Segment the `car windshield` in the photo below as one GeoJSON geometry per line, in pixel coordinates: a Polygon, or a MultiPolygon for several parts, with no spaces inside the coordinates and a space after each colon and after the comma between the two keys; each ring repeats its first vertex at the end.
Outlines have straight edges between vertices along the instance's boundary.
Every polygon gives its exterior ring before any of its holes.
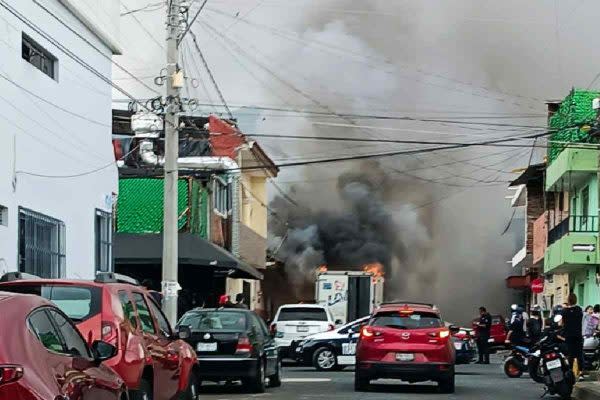
{"type": "Polygon", "coordinates": [[[39,285],[9,285],[3,286],[1,290],[18,293],[35,294],[51,301],[75,322],[81,322],[90,318],[100,312],[101,289],[96,287],[82,287],[67,285],[50,285],[43,284],[39,285]]]}
{"type": "Polygon", "coordinates": [[[370,325],[374,326],[398,329],[412,329],[435,328],[443,327],[443,323],[437,314],[424,312],[414,312],[410,314],[402,314],[398,312],[386,312],[382,313],[379,313],[372,318],[370,325]]]}
{"type": "Polygon", "coordinates": [[[327,313],[324,308],[304,307],[296,307],[294,308],[282,308],[279,313],[277,320],[280,321],[328,321],[327,313]]]}
{"type": "Polygon", "coordinates": [[[179,322],[178,325],[183,326],[189,326],[192,331],[211,332],[244,332],[247,326],[246,313],[242,312],[220,311],[193,311],[184,315],[179,322]]]}

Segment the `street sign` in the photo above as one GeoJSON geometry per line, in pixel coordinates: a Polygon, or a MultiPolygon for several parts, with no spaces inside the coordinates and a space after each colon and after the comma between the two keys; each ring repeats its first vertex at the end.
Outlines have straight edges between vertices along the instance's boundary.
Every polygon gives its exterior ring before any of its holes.
{"type": "Polygon", "coordinates": [[[541,278],[535,278],[531,283],[531,289],[533,293],[538,294],[543,292],[544,288],[544,280],[541,278]]]}
{"type": "Polygon", "coordinates": [[[572,250],[575,251],[579,251],[594,252],[596,248],[594,244],[573,244],[572,246],[572,250]]]}

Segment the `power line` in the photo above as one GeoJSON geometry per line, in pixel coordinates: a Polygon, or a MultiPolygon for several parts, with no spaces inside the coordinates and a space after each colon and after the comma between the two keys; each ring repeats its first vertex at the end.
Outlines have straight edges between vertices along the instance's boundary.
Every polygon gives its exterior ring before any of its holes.
{"type": "MultiPolygon", "coordinates": [[[[207,8],[207,10],[244,23],[262,30],[265,30],[285,39],[303,43],[310,46],[318,45],[327,49],[331,49],[343,54],[352,55],[354,59],[363,60],[364,64],[374,69],[378,69],[387,74],[393,74],[393,72],[382,68],[380,65],[370,63],[369,60],[405,69],[411,69],[420,74],[462,85],[480,89],[493,94],[502,94],[502,95],[531,101],[542,102],[542,99],[505,92],[500,90],[476,85],[472,82],[465,82],[458,79],[447,77],[437,73],[426,71],[419,67],[399,66],[397,63],[385,58],[381,59],[370,57],[358,52],[338,46],[334,44],[314,39],[308,40],[298,37],[297,33],[257,23],[231,15],[219,10],[211,8],[207,8]]],[[[534,109],[531,105],[507,101],[503,98],[463,90],[450,86],[439,85],[419,79],[411,79],[419,81],[427,85],[436,86],[449,90],[503,102],[534,109]]]]}
{"type": "Polygon", "coordinates": [[[26,171],[18,170],[14,174],[21,175],[25,175],[37,177],[56,179],[63,179],[74,178],[88,175],[93,174],[100,171],[110,167],[114,165],[119,161],[123,160],[139,148],[138,145],[131,150],[120,158],[105,165],[88,171],[76,174],[64,175],[51,175],[34,173],[26,171]]]}
{"type": "Polygon", "coordinates": [[[204,0],[196,14],[195,14],[193,18],[188,24],[186,28],[181,35],[177,41],[177,45],[179,45],[184,38],[185,36],[191,28],[194,23],[204,8],[208,0],[204,0]]]}
{"type": "Polygon", "coordinates": [[[103,57],[108,60],[132,78],[154,93],[159,94],[159,92],[154,89],[138,78],[118,63],[110,56],[108,56],[90,41],[78,32],[73,29],[49,9],[43,5],[37,0],[33,0],[36,5],[37,5],[50,15],[57,21],[71,32],[81,39],[103,57]]]}
{"type": "Polygon", "coordinates": [[[193,42],[204,66],[219,96],[230,118],[230,119],[234,119],[233,115],[227,104],[227,103],[216,81],[205,58],[198,44],[196,36],[194,32],[190,31],[191,37],[192,35],[193,42]]]}
{"type": "Polygon", "coordinates": [[[51,106],[72,116],[82,119],[86,121],[100,126],[112,128],[112,126],[108,124],[91,119],[83,115],[78,114],[58,105],[57,105],[30,91],[21,85],[17,83],[1,72],[0,73],[0,77],[26,93],[47,104],[51,106]]]}

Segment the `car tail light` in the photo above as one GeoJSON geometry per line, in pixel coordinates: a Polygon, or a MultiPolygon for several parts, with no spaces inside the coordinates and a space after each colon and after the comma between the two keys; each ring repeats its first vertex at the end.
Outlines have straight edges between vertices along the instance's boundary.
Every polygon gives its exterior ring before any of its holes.
{"type": "Polygon", "coordinates": [[[240,337],[237,344],[236,349],[236,354],[245,354],[250,353],[253,349],[252,345],[248,337],[240,337]]]}
{"type": "Polygon", "coordinates": [[[101,332],[102,340],[115,346],[118,344],[117,329],[116,325],[110,321],[102,321],[101,328],[101,332]]]}
{"type": "Polygon", "coordinates": [[[328,331],[333,331],[335,329],[335,325],[331,324],[329,324],[328,327],[328,331]]]}
{"type": "Polygon", "coordinates": [[[2,385],[18,381],[22,377],[24,372],[23,367],[16,365],[0,365],[0,385],[2,385]]]}
{"type": "Polygon", "coordinates": [[[448,330],[440,330],[442,331],[430,332],[427,335],[433,338],[437,338],[444,339],[449,337],[450,335],[450,331],[448,330]]]}

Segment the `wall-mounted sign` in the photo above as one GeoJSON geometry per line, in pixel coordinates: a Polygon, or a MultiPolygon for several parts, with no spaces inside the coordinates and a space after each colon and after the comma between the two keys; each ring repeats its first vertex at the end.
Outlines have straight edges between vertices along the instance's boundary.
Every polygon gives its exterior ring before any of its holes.
{"type": "Polygon", "coordinates": [[[538,294],[543,292],[544,290],[544,280],[541,278],[535,278],[531,283],[531,288],[532,292],[538,294]]]}
{"type": "Polygon", "coordinates": [[[594,252],[596,248],[597,247],[593,244],[573,244],[572,246],[572,250],[575,252],[594,252]]]}

